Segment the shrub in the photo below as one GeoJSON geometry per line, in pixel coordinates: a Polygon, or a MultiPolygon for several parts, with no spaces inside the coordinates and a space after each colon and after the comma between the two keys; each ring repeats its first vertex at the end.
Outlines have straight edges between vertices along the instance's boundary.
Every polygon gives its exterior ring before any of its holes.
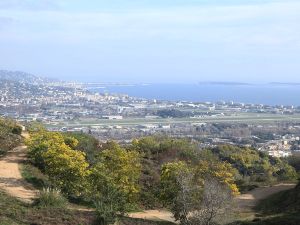
{"type": "Polygon", "coordinates": [[[46,188],[39,192],[39,197],[36,201],[36,205],[39,207],[44,208],[65,208],[67,202],[66,198],[64,198],[59,189],[46,188]]]}
{"type": "Polygon", "coordinates": [[[12,129],[12,133],[14,134],[21,135],[22,131],[22,127],[17,125],[15,125],[12,129]]]}

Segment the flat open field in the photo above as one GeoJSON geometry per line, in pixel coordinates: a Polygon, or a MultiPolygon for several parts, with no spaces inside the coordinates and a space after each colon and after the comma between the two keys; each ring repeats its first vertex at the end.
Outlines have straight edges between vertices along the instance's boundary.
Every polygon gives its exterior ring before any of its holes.
{"type": "MultiPolygon", "coordinates": [[[[246,113],[241,113],[236,115],[226,116],[207,116],[199,118],[160,118],[156,119],[136,118],[131,118],[119,120],[95,119],[91,118],[83,119],[76,121],[67,122],[62,122],[54,126],[57,127],[67,127],[90,126],[100,126],[123,125],[130,126],[150,124],[169,124],[192,123],[213,123],[217,122],[232,123],[247,123],[251,124],[260,123],[290,122],[300,122],[300,114],[292,115],[282,115],[246,113]]],[[[50,128],[53,125],[49,125],[50,128]]]]}

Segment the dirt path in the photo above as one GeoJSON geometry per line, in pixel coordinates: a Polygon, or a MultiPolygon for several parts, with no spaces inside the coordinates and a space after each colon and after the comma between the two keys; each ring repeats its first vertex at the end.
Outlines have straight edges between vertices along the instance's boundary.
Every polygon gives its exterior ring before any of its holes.
{"type": "Polygon", "coordinates": [[[268,197],[276,193],[294,188],[297,185],[293,184],[279,184],[273,186],[257,188],[253,190],[246,194],[239,195],[236,199],[237,207],[242,211],[249,211],[253,210],[253,208],[259,201],[268,197]]]}
{"type": "Polygon", "coordinates": [[[12,196],[13,196],[26,203],[31,203],[36,196],[37,192],[32,186],[25,181],[23,179],[19,168],[19,164],[23,162],[26,158],[26,146],[20,146],[8,152],[6,156],[0,159],[0,188],[12,196]]]}
{"type": "Polygon", "coordinates": [[[129,217],[134,218],[150,220],[159,221],[164,221],[175,222],[175,220],[171,212],[164,210],[146,210],[146,211],[134,213],[129,214],[129,217]]]}

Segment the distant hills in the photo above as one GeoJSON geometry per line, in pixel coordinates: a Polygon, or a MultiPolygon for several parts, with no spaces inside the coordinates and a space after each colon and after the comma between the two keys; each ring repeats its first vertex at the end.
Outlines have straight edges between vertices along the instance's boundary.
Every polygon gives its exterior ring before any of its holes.
{"type": "Polygon", "coordinates": [[[41,84],[45,83],[54,82],[58,80],[47,78],[42,77],[27,73],[19,71],[12,71],[4,70],[0,70],[0,80],[4,80],[16,82],[32,84],[41,84]]]}
{"type": "Polygon", "coordinates": [[[18,99],[21,101],[25,99],[29,99],[35,97],[47,96],[51,96],[50,90],[47,85],[52,85],[53,82],[56,82],[56,80],[42,77],[27,73],[18,71],[14,71],[0,70],[0,98],[9,98],[18,99]]]}

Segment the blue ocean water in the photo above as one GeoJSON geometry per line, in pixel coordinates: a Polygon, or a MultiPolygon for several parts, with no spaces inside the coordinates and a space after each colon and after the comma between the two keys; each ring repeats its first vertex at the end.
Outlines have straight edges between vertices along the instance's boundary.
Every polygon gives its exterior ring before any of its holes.
{"type": "Polygon", "coordinates": [[[300,85],[284,84],[245,85],[227,84],[150,84],[148,85],[111,85],[93,89],[95,91],[102,93],[110,93],[127,94],[130,96],[139,97],[149,99],[184,101],[203,102],[230,101],[248,103],[272,105],[289,105],[300,106],[300,85]]]}

